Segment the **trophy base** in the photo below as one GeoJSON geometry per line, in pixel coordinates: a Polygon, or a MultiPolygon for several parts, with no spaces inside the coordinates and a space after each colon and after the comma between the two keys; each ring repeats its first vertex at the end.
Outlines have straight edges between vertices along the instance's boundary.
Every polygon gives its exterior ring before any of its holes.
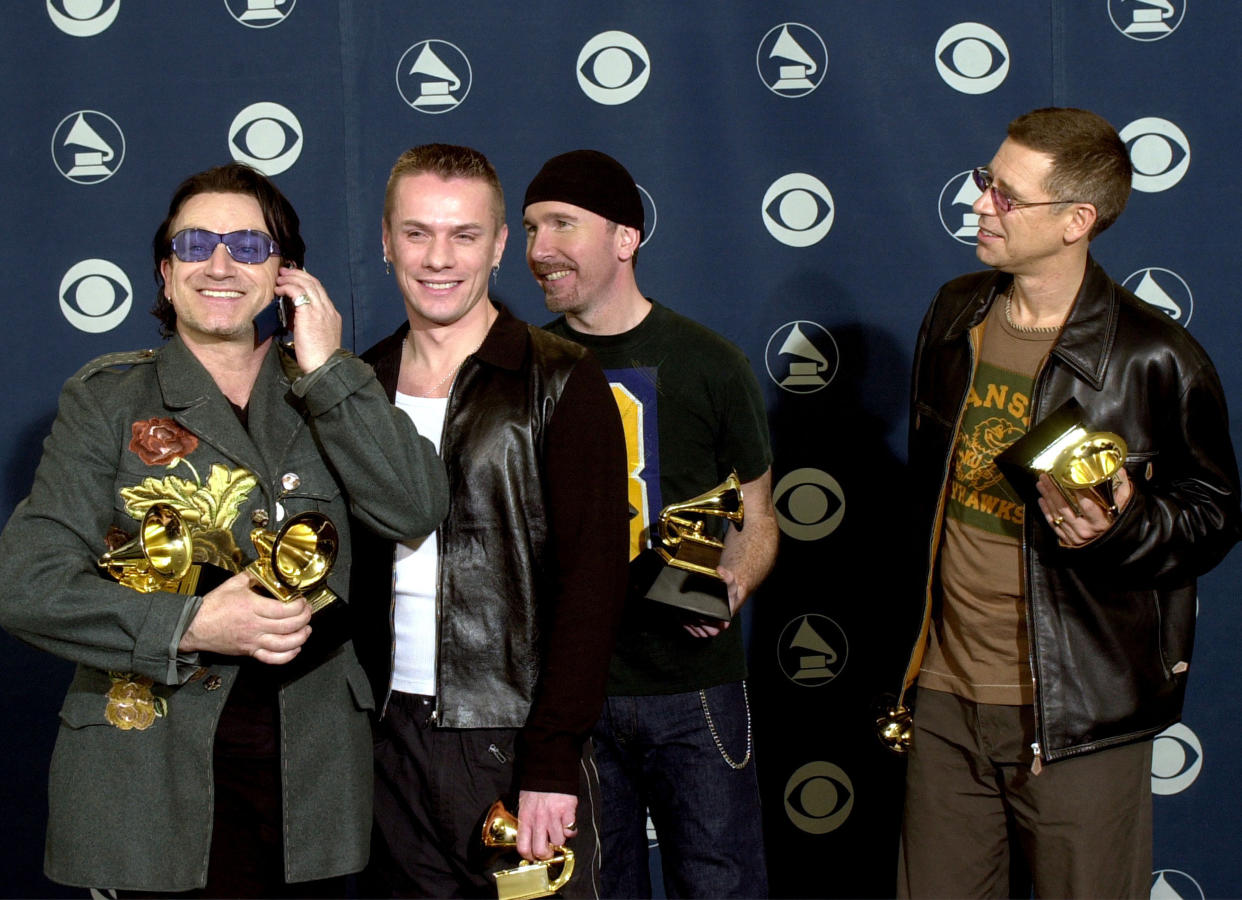
{"type": "Polygon", "coordinates": [[[712,619],[728,621],[732,618],[726,587],[718,578],[707,576],[668,565],[663,567],[646,593],[647,599],[712,619]]]}

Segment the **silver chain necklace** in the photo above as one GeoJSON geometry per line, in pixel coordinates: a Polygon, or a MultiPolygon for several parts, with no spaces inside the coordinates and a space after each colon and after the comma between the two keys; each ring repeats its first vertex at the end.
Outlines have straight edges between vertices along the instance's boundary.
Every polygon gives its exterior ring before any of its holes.
{"type": "Polygon", "coordinates": [[[1012,316],[1012,301],[1014,290],[1014,285],[1012,281],[1005,295],[1005,318],[1010,327],[1019,332],[1038,334],[1048,334],[1058,332],[1061,325],[1043,326],[1026,326],[1017,324],[1012,316]]]}
{"type": "MultiPolygon", "coordinates": [[[[424,399],[431,398],[436,391],[458,372],[467,357],[478,350],[477,346],[473,350],[460,360],[438,381],[425,391],[415,390],[415,395],[424,399]]],[[[403,348],[408,346],[408,337],[403,339],[403,348]]]]}

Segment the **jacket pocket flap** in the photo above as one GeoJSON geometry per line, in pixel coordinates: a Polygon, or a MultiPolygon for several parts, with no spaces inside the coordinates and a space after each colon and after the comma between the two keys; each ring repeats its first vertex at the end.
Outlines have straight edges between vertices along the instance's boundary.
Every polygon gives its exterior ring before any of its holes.
{"type": "Polygon", "coordinates": [[[105,716],[108,700],[106,696],[76,691],[67,695],[59,713],[62,722],[69,727],[77,729],[89,726],[110,724],[105,716]]]}

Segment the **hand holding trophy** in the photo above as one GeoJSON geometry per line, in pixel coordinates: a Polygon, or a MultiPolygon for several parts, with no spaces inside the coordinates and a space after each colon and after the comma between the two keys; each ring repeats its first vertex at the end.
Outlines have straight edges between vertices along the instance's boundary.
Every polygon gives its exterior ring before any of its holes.
{"type": "Polygon", "coordinates": [[[1075,516],[1084,516],[1084,503],[1092,503],[1100,508],[1109,522],[1118,515],[1117,492],[1123,482],[1124,465],[1128,451],[1126,441],[1116,433],[1090,430],[1085,423],[1085,414],[1080,404],[1073,397],[996,457],[996,464],[1016,488],[1027,493],[1042,475],[1048,475],[1056,489],[1075,516]]]}
{"type": "Polygon", "coordinates": [[[661,511],[657,525],[659,542],[654,549],[667,566],[658,573],[646,595],[648,599],[676,607],[713,619],[727,621],[733,617],[723,582],[717,571],[724,545],[724,541],[706,530],[709,518],[723,519],[741,529],[744,521],[744,505],[741,483],[735,471],[725,481],[708,491],[683,502],[668,505],[661,511]]]}
{"type": "Polygon", "coordinates": [[[318,612],[338,598],[324,583],[335,562],[340,544],[338,531],[330,519],[318,512],[305,512],[290,517],[277,533],[256,527],[250,534],[259,557],[245,569],[276,598],[288,604],[297,595],[304,596],[313,612],[318,612]]]}
{"type": "MultiPolygon", "coordinates": [[[[497,885],[498,900],[532,900],[554,894],[568,883],[574,871],[574,855],[572,850],[562,846],[553,846],[554,855],[548,860],[524,860],[516,867],[499,871],[493,874],[497,885]],[[557,866],[559,870],[555,876],[551,874],[557,866]]],[[[518,819],[506,810],[502,802],[497,799],[484,817],[481,839],[484,847],[512,849],[517,845],[518,819]]]]}

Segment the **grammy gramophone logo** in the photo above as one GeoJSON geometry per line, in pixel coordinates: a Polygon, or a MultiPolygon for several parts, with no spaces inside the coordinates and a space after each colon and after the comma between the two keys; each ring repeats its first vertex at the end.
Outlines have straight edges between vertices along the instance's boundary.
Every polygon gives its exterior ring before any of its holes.
{"type": "Polygon", "coordinates": [[[832,619],[819,614],[806,614],[791,620],[782,631],[778,643],[778,658],[782,671],[792,683],[807,687],[816,687],[835,679],[843,670],[848,660],[849,646],[844,630],[832,619]]]}

